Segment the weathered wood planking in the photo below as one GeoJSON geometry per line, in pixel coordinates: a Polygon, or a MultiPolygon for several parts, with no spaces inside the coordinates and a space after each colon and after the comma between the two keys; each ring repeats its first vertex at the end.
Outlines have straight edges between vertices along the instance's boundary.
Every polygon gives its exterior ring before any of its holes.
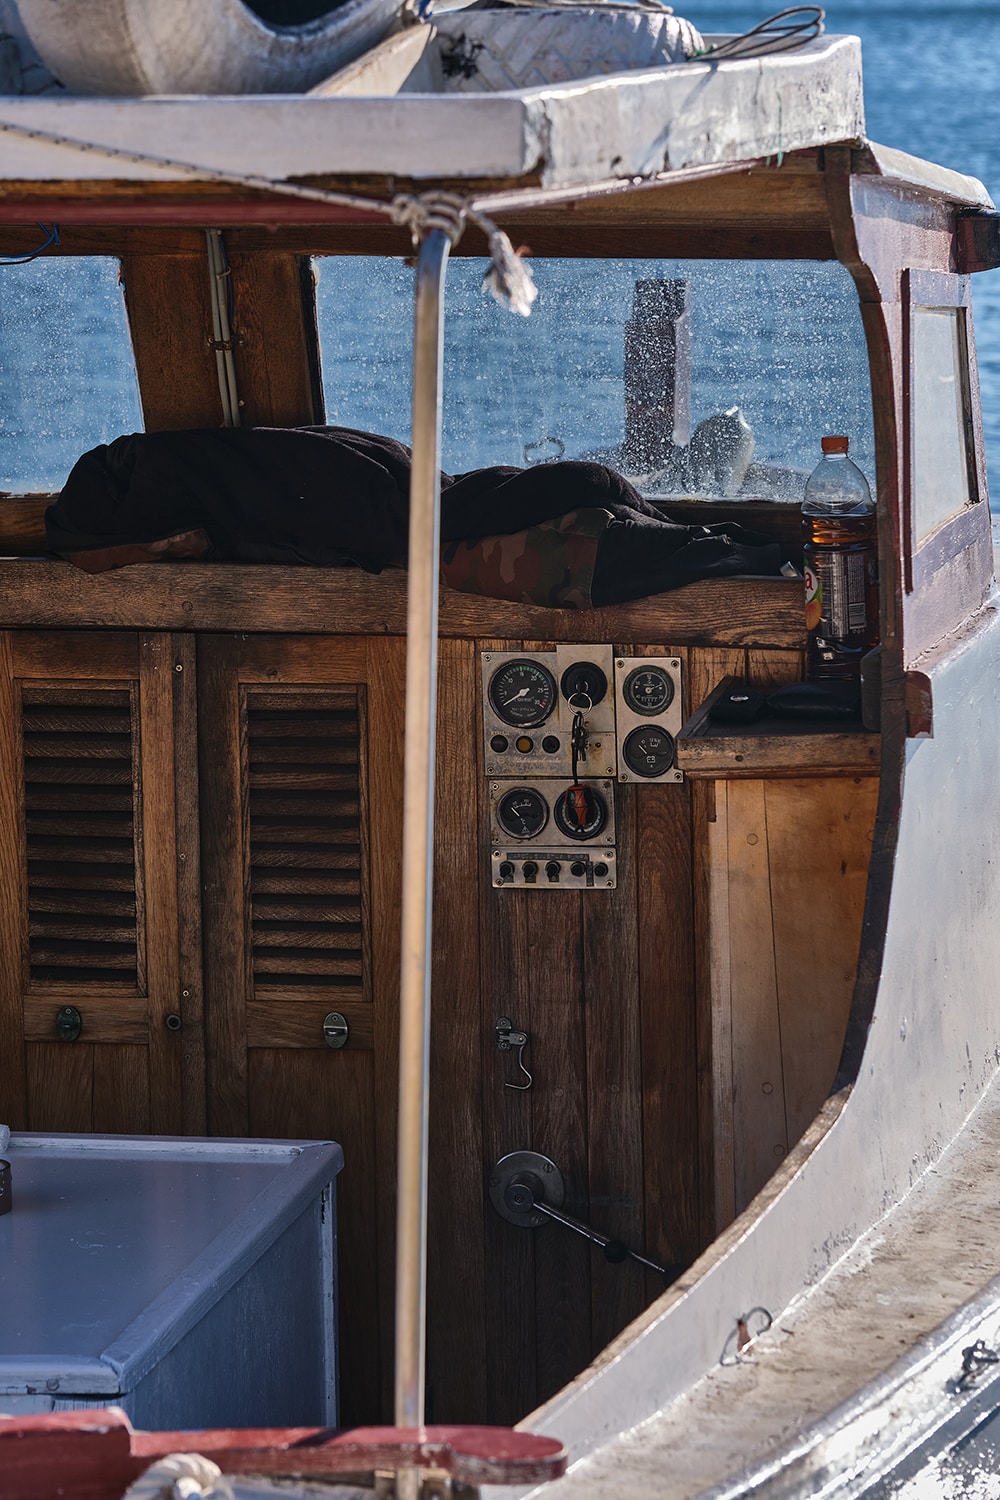
{"type": "MultiPolygon", "coordinates": [[[[344,635],[406,634],[406,576],[393,568],[377,576],[353,568],[321,569],[231,564],[166,563],[134,566],[99,575],[86,575],[63,561],[0,561],[0,626],[125,629],[344,635]]],[[[504,643],[529,636],[556,641],[675,640],[697,645],[803,648],[805,637],[800,584],[782,579],[700,580],[668,593],[600,610],[553,610],[507,603],[443,588],[440,600],[441,634],[451,637],[497,636],[502,630],[504,643]]]]}
{"type": "Polygon", "coordinates": [[[750,1201],[813,1118],[834,1083],[855,982],[877,787],[871,778],[731,780],[715,782],[715,817],[710,834],[705,923],[711,972],[714,1097],[714,1140],[717,1226],[721,1228],[750,1201]]]}
{"type": "Polygon", "coordinates": [[[215,355],[211,346],[213,332],[207,252],[203,248],[201,256],[164,254],[124,255],[122,261],[122,276],[145,427],[149,431],[221,426],[223,418],[215,355]]]}
{"type": "Polygon", "coordinates": [[[430,1411],[455,1421],[472,1420],[486,1410],[486,1277],[481,1205],[485,1185],[481,1112],[482,1056],[478,998],[481,936],[474,909],[484,850],[476,837],[475,809],[480,792],[478,691],[480,659],[472,641],[443,641],[439,652],[438,747],[435,770],[435,810],[434,891],[431,951],[432,996],[429,1149],[432,1163],[429,1206],[428,1299],[443,1315],[431,1319],[428,1330],[427,1377],[430,1411]],[[461,1308],[460,1320],[443,1314],[457,1299],[461,1308]]]}

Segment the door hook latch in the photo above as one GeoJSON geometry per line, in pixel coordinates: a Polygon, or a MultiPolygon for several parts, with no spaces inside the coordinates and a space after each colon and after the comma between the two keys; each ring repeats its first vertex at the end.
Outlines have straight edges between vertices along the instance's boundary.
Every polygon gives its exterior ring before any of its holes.
{"type": "Polygon", "coordinates": [[[504,1088],[520,1091],[526,1091],[532,1087],[533,1079],[523,1062],[523,1052],[529,1041],[527,1032],[513,1029],[511,1018],[501,1017],[496,1022],[495,1027],[498,1051],[505,1052],[516,1050],[518,1068],[528,1081],[524,1083],[514,1082],[505,1082],[504,1088]]]}

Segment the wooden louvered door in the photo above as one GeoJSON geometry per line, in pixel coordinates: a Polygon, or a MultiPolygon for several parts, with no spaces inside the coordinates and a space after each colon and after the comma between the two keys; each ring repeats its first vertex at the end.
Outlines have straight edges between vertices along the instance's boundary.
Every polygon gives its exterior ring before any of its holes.
{"type": "Polygon", "coordinates": [[[195,755],[180,753],[194,708],[193,643],[164,634],[13,632],[0,635],[0,1040],[3,1057],[0,1117],[21,1128],[44,1130],[181,1133],[204,1129],[195,755]],[[79,1015],[79,1035],[57,1029],[68,1006],[79,1015]]]}
{"type": "Polygon", "coordinates": [[[385,640],[202,636],[198,644],[209,1129],[219,1134],[334,1139],[345,1149],[345,1167],[338,1184],[342,1420],[371,1420],[379,1412],[391,1296],[396,1016],[398,981],[399,790],[379,776],[398,774],[404,667],[402,643],[385,640]],[[335,1011],[348,1022],[347,1045],[335,1051],[324,1038],[324,1019],[335,1011]]]}

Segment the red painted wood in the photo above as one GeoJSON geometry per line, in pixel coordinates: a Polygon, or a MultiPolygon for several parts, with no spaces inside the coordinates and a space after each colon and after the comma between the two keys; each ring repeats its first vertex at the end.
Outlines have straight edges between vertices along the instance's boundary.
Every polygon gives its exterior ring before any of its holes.
{"type": "Polygon", "coordinates": [[[423,1429],[368,1427],[338,1433],[316,1428],[231,1430],[136,1433],[120,1409],[0,1418],[0,1500],[50,1500],[54,1494],[69,1500],[118,1500],[125,1488],[157,1459],[174,1452],[196,1452],[209,1457],[226,1473],[278,1474],[313,1478],[351,1472],[408,1467],[443,1469],[466,1484],[520,1484],[556,1478],[566,1470],[566,1452],[559,1440],[506,1428],[477,1426],[430,1426],[423,1429]]]}
{"type": "Polygon", "coordinates": [[[20,225],[46,223],[89,225],[226,227],[230,226],[345,223],[358,224],[389,223],[387,216],[322,201],[289,196],[243,200],[219,198],[207,194],[203,197],[184,198],[166,194],[160,199],[118,196],[105,198],[65,197],[18,198],[0,202],[0,223],[20,225]]]}

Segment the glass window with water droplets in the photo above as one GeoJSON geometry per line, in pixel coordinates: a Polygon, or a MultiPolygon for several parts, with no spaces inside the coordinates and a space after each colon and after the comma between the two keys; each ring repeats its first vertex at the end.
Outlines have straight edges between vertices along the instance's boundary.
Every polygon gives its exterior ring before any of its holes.
{"type": "MultiPolygon", "coordinates": [[[[528,319],[515,317],[482,290],[485,260],[455,257],[447,270],[442,465],[450,473],[499,464],[522,466],[565,459],[595,459],[621,471],[649,496],[773,499],[799,503],[823,433],[849,434],[852,457],[874,482],[874,445],[867,354],[856,293],[849,273],[837,263],[535,258],[529,263],[540,294],[528,319]]],[[[403,260],[350,256],[317,259],[317,298],[327,422],[410,439],[410,354],[414,271],[403,260]]]]}
{"type": "Polygon", "coordinates": [[[58,491],[80,453],[124,433],[142,429],[142,421],[136,377],[117,260],[107,257],[56,256],[0,266],[0,491],[19,494],[58,491]]]}

